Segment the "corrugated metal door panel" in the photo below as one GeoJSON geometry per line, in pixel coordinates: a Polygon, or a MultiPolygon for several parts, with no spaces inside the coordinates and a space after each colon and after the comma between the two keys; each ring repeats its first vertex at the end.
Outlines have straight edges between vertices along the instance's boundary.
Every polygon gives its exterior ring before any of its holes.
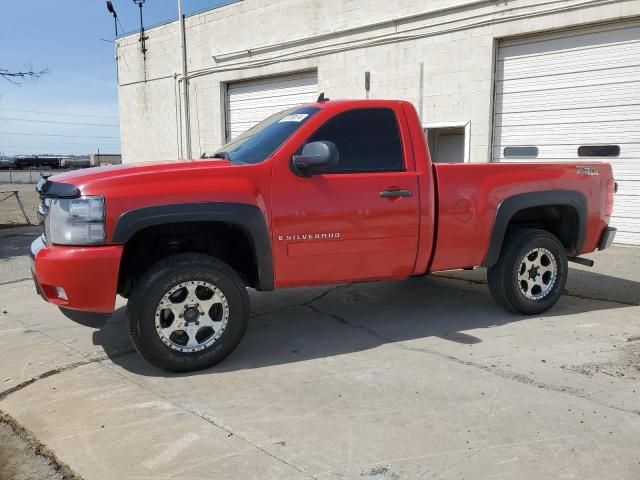
{"type": "Polygon", "coordinates": [[[292,106],[315,101],[318,95],[318,81],[316,72],[303,72],[301,73],[269,77],[254,80],[230,83],[227,89],[227,130],[231,139],[241,134],[269,116],[292,106]]]}
{"type": "Polygon", "coordinates": [[[452,134],[440,133],[438,137],[436,160],[438,162],[464,162],[464,148],[465,134],[452,134]]]}
{"type": "Polygon", "coordinates": [[[640,245],[640,24],[622,24],[602,28],[501,41],[497,57],[492,161],[517,161],[517,158],[505,158],[503,148],[517,146],[537,146],[539,157],[522,159],[528,161],[608,161],[612,164],[619,187],[611,223],[619,228],[618,242],[640,245]],[[619,157],[578,157],[577,150],[580,145],[620,145],[619,157]]]}

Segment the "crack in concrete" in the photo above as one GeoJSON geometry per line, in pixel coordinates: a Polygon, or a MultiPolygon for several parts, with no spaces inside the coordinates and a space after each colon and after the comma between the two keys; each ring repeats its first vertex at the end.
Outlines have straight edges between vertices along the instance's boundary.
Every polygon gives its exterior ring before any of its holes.
{"type": "Polygon", "coordinates": [[[472,453],[480,453],[500,449],[519,447],[570,440],[584,436],[584,434],[572,434],[566,435],[514,442],[487,445],[485,446],[428,453],[423,455],[419,455],[400,457],[379,459],[376,463],[367,465],[379,465],[380,463],[391,464],[395,464],[403,462],[428,459],[461,454],[468,455],[472,453]]]}
{"type": "MultiPolygon", "coordinates": [[[[211,425],[225,432],[229,436],[234,436],[246,444],[303,475],[308,478],[316,480],[318,478],[310,474],[300,467],[276,455],[246,438],[236,433],[231,429],[220,424],[213,418],[179,404],[159,393],[125,376],[120,372],[100,362],[109,359],[113,359],[136,352],[134,350],[123,352],[123,353],[117,356],[111,356],[107,355],[73,363],[66,366],[50,370],[29,379],[15,386],[0,392],[0,401],[4,399],[8,396],[29,386],[40,380],[92,363],[96,363],[105,368],[109,368],[114,373],[144,389],[156,396],[161,398],[184,412],[197,416],[211,425]]],[[[288,305],[281,308],[266,312],[262,312],[251,315],[252,318],[279,312],[289,309],[299,307],[318,300],[338,289],[349,285],[338,285],[323,292],[309,300],[300,304],[288,305]]],[[[59,343],[60,342],[44,332],[37,331],[59,343]]],[[[76,350],[65,344],[66,347],[76,352],[76,350]]],[[[31,279],[23,279],[12,283],[31,279]]]]}
{"type": "Polygon", "coordinates": [[[300,467],[272,453],[263,447],[258,445],[246,438],[232,431],[231,429],[220,424],[212,417],[186,409],[201,418],[217,428],[228,433],[229,435],[234,436],[256,449],[277,461],[282,463],[291,468],[311,479],[317,480],[318,477],[310,474],[300,467]]]}
{"type": "Polygon", "coordinates": [[[128,377],[116,369],[106,364],[100,363],[99,365],[110,370],[125,380],[130,382],[142,389],[167,402],[176,408],[184,412],[195,416],[203,420],[214,427],[226,433],[228,437],[235,437],[253,448],[294,470],[313,480],[317,480],[317,477],[307,472],[301,467],[273,453],[232,430],[230,427],[225,426],[212,417],[201,413],[196,410],[180,404],[168,397],[133,379],[128,377]]]}
{"type": "Polygon", "coordinates": [[[324,311],[309,301],[304,305],[316,313],[333,319],[340,323],[363,331],[386,344],[392,345],[403,350],[434,355],[461,365],[471,367],[482,370],[505,379],[512,380],[522,384],[531,385],[543,389],[569,395],[583,399],[601,406],[622,412],[636,415],[640,415],[640,410],[628,409],[603,402],[593,398],[584,393],[584,391],[571,387],[548,384],[537,380],[520,373],[507,371],[458,358],[432,349],[413,347],[404,344],[390,337],[385,336],[368,327],[350,322],[345,318],[339,315],[324,311]]]}
{"type": "Polygon", "coordinates": [[[115,359],[135,352],[134,348],[133,350],[125,351],[117,355],[106,355],[94,358],[76,362],[57,368],[46,371],[5,390],[0,391],[0,401],[4,400],[8,396],[33,384],[40,380],[51,377],[55,375],[75,369],[79,367],[94,363],[98,363],[110,359],[115,359]]]}
{"type": "Polygon", "coordinates": [[[470,452],[451,464],[434,473],[433,475],[433,479],[439,478],[444,473],[451,470],[460,465],[472,457],[476,456],[478,452],[476,451],[472,451],[470,452]]]}
{"type": "Polygon", "coordinates": [[[343,284],[332,287],[317,295],[311,299],[304,302],[293,304],[286,305],[282,307],[273,310],[261,312],[255,312],[250,315],[250,318],[257,318],[263,316],[282,312],[291,309],[309,306],[310,304],[319,300],[323,298],[333,292],[337,290],[351,286],[353,284],[343,284]]]}
{"type": "Polygon", "coordinates": [[[4,282],[0,283],[0,286],[4,286],[18,283],[23,282],[28,280],[32,280],[32,278],[28,277],[27,278],[23,278],[15,280],[4,282]]]}
{"type": "MultiPolygon", "coordinates": [[[[610,408],[621,412],[640,415],[640,410],[628,409],[605,403],[590,397],[581,390],[572,387],[555,385],[544,383],[520,373],[507,371],[465,360],[434,350],[407,346],[392,338],[383,335],[368,327],[352,323],[342,316],[325,311],[313,304],[339,289],[346,288],[353,284],[337,285],[327,290],[307,301],[293,305],[289,305],[270,311],[254,314],[251,318],[282,312],[293,308],[306,307],[318,314],[331,318],[340,324],[363,330],[370,335],[387,344],[391,344],[404,350],[435,355],[458,364],[483,370],[497,376],[550,391],[566,394],[586,400],[604,407],[610,408]]],[[[479,285],[487,285],[483,282],[442,276],[441,278],[479,285]]],[[[613,303],[623,303],[607,300],[601,300],[613,303]]],[[[577,297],[577,295],[567,295],[577,297]]]]}

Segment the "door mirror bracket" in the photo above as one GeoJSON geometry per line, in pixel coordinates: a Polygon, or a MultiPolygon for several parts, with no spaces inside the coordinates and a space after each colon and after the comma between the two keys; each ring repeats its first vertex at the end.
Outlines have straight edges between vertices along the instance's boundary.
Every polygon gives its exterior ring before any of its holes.
{"type": "Polygon", "coordinates": [[[293,155],[291,162],[291,167],[294,173],[301,177],[309,177],[313,175],[315,169],[322,167],[333,165],[337,165],[339,161],[339,154],[337,146],[333,142],[327,141],[317,141],[308,143],[304,146],[300,155],[293,155]]]}

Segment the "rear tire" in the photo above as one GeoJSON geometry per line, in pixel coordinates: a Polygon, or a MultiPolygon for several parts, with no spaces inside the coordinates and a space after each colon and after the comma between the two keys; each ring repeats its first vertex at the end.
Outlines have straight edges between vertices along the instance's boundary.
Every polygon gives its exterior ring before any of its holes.
{"type": "Polygon", "coordinates": [[[226,264],[208,255],[190,253],[172,256],[161,260],[148,270],[135,284],[128,302],[127,311],[130,335],[138,352],[152,364],[167,371],[180,372],[194,371],[210,367],[221,361],[237,347],[248,325],[249,299],[245,286],[237,273],[226,264]]]}
{"type": "Polygon", "coordinates": [[[542,313],[552,307],[560,297],[566,284],[568,271],[567,255],[564,247],[556,236],[544,230],[529,228],[523,228],[510,233],[505,239],[498,262],[488,269],[487,278],[490,291],[497,303],[512,312],[530,315],[542,313]]]}

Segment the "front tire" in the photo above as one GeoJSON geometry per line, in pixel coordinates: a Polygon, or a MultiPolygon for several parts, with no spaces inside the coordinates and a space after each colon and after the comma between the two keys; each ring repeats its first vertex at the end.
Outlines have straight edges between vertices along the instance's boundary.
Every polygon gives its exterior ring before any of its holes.
{"type": "Polygon", "coordinates": [[[488,269],[487,277],[490,291],[497,302],[509,311],[529,315],[539,314],[551,308],[559,299],[564,289],[567,280],[568,266],[566,251],[556,236],[544,230],[529,228],[523,228],[513,232],[506,237],[498,262],[488,269]]]}
{"type": "Polygon", "coordinates": [[[136,283],[132,291],[127,308],[130,335],[137,350],[144,358],[154,365],[165,370],[176,372],[194,371],[210,367],[221,361],[237,347],[248,325],[249,299],[245,286],[237,273],[225,263],[207,255],[190,253],[171,256],[160,261],[148,270],[136,283]]]}

